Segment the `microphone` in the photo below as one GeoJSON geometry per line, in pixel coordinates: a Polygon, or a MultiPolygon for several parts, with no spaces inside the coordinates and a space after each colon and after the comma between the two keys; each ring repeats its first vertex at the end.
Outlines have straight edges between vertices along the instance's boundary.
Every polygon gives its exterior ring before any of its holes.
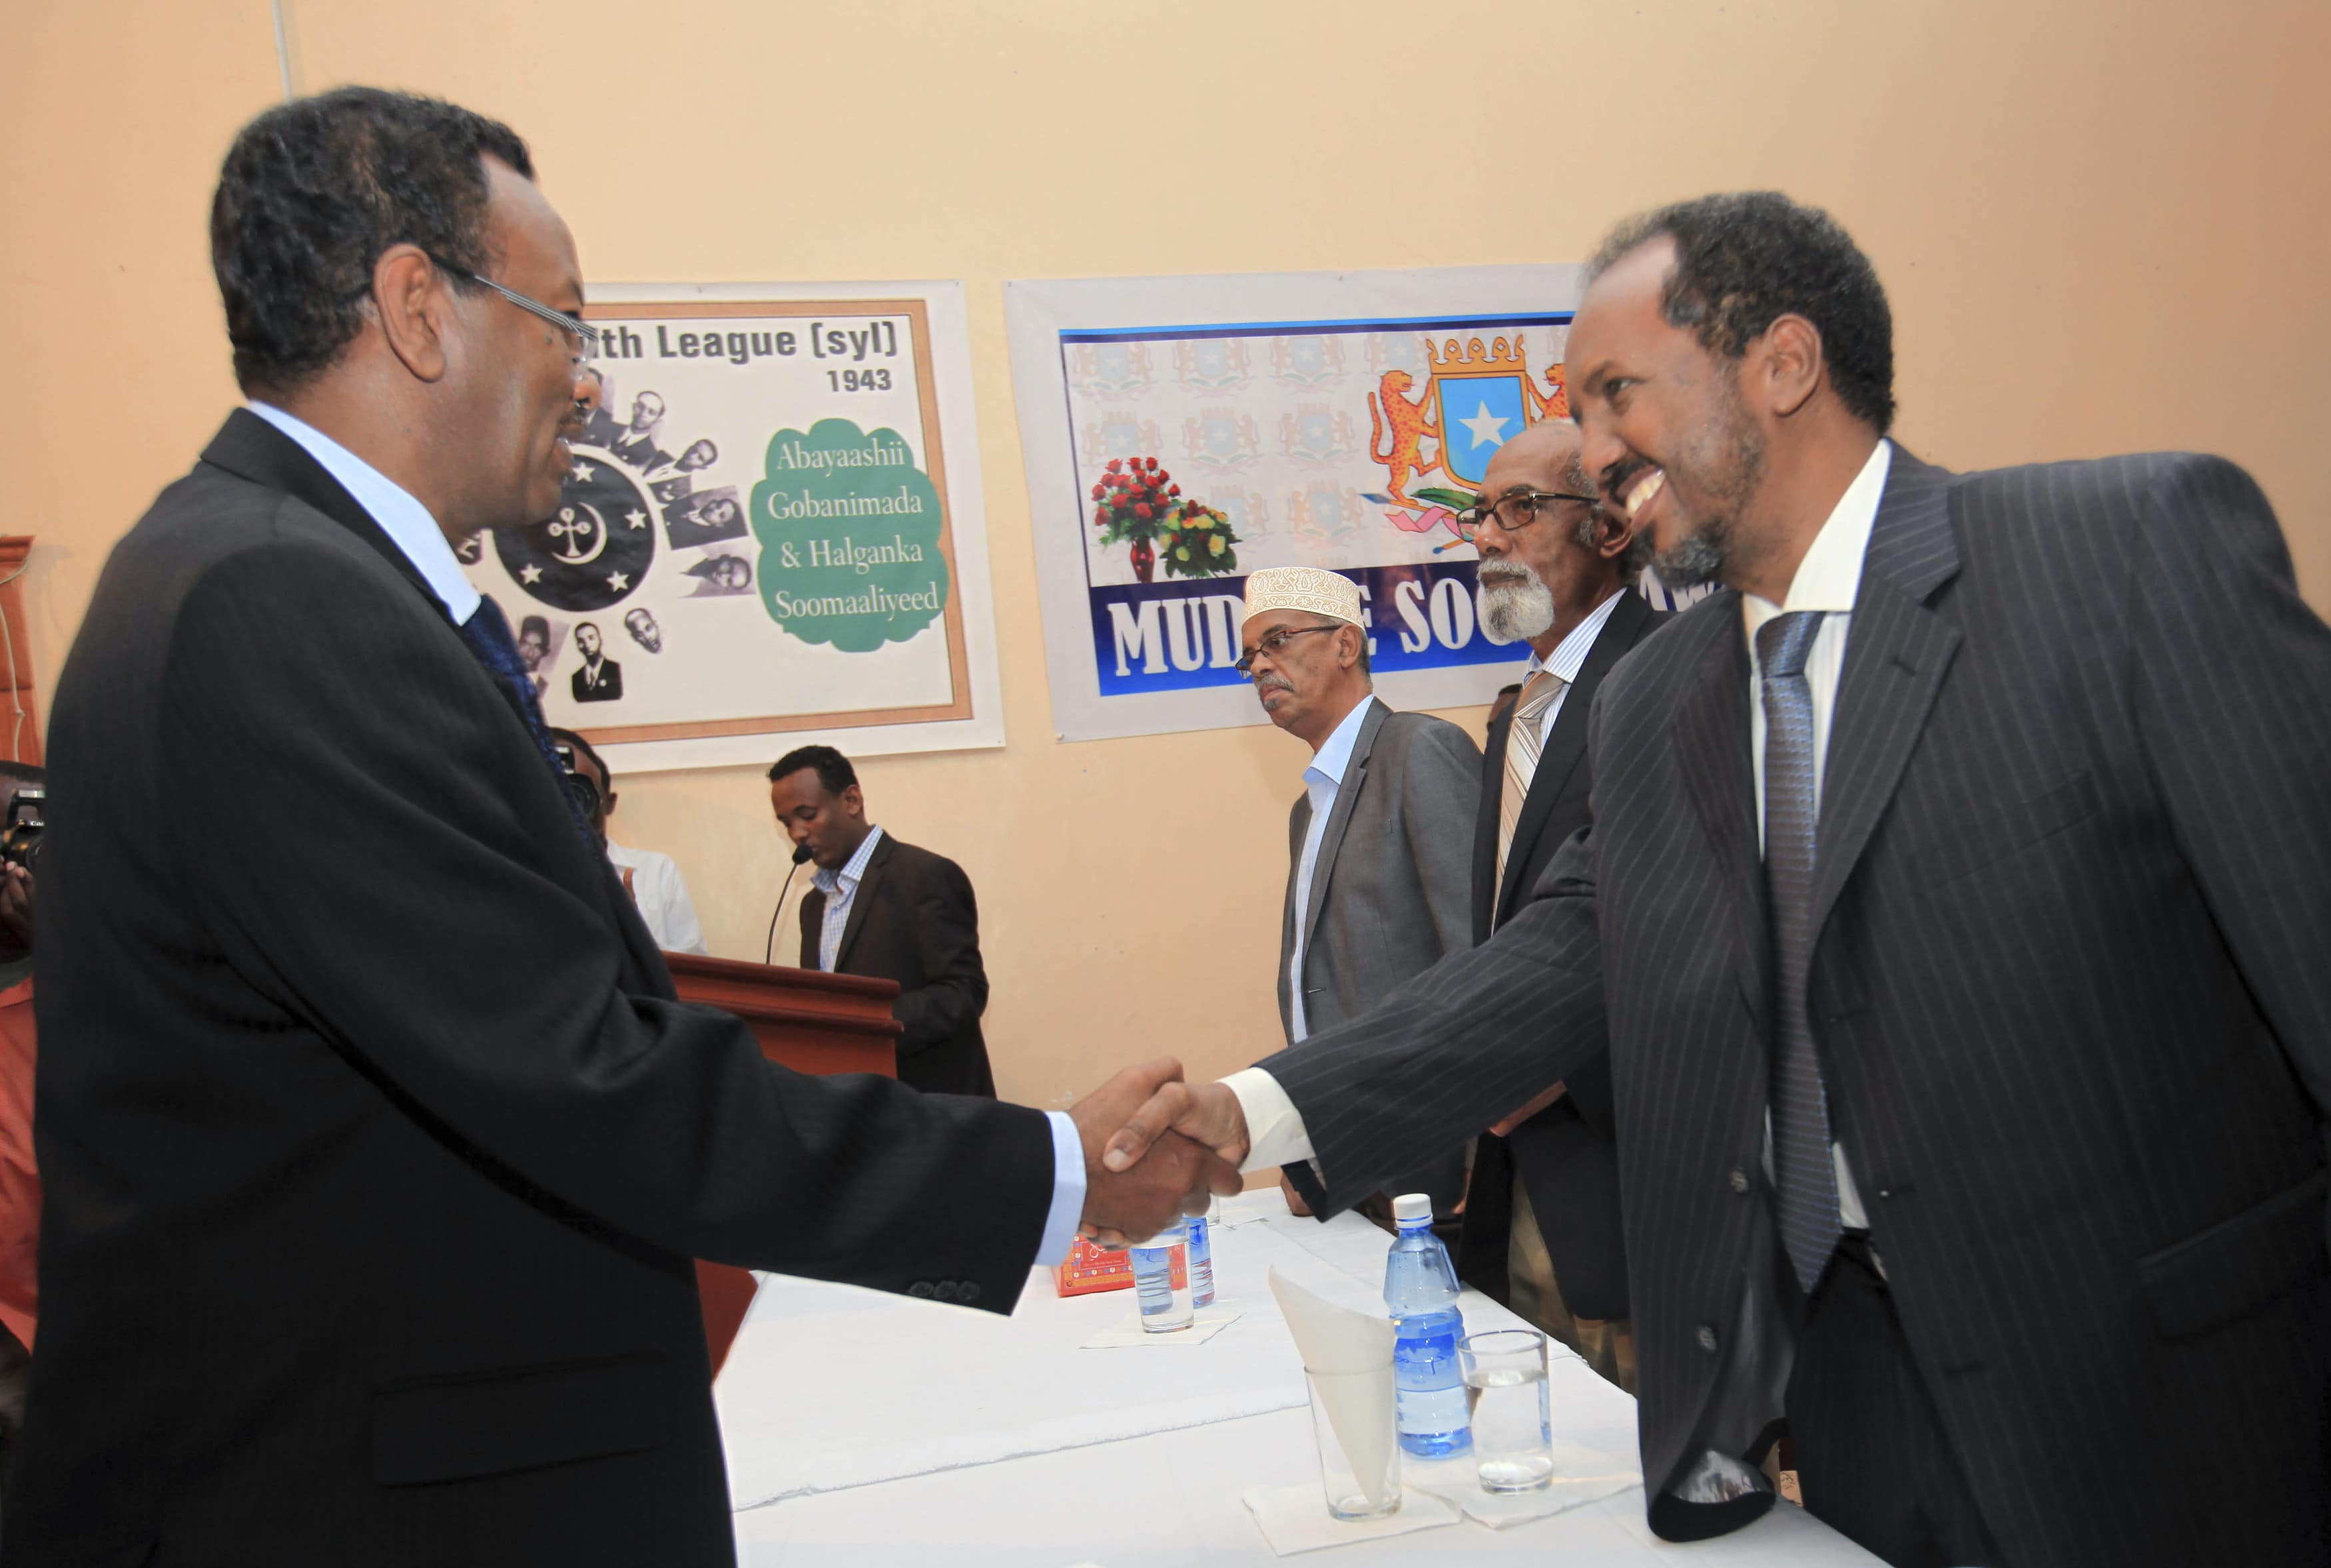
{"type": "Polygon", "coordinates": [[[765,965],[773,963],[775,932],[790,884],[799,867],[812,859],[812,851],[807,842],[796,844],[791,858],[792,867],[789,870],[772,914],[765,952],[765,965]]]}

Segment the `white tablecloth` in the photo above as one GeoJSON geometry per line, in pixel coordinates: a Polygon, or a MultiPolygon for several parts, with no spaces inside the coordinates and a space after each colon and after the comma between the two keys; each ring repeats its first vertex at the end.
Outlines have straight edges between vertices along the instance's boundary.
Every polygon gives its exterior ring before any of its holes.
{"type": "MultiPolygon", "coordinates": [[[[1245,1487],[1318,1480],[1299,1362],[1263,1279],[1270,1266],[1335,1299],[1379,1310],[1385,1234],[1351,1215],[1323,1224],[1280,1215],[1214,1232],[1219,1306],[1242,1315],[1204,1345],[1080,1350],[1082,1341],[1132,1313],[1130,1290],[1061,1299],[1039,1269],[1010,1317],[775,1276],[766,1280],[715,1389],[727,1447],[741,1562],[754,1568],[827,1563],[1127,1568],[1278,1563],[1239,1499],[1245,1487]]],[[[1869,1564],[1877,1561],[1784,1503],[1749,1531],[1686,1548],[1654,1543],[1639,1487],[1570,1513],[1496,1532],[1471,1523],[1334,1549],[1301,1562],[1439,1564],[1462,1555],[1584,1565],[1686,1562],[1733,1568],[1869,1564]]],[[[1549,1380],[1557,1434],[1614,1468],[1636,1464],[1633,1402],[1556,1345],[1549,1380]]],[[[1470,1290],[1461,1303],[1470,1331],[1520,1326],[1506,1309],[1470,1290]]]]}

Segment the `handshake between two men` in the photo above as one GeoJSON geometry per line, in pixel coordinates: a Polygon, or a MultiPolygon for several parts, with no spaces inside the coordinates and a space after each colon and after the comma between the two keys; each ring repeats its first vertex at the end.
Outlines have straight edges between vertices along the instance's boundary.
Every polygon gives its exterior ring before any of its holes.
{"type": "MultiPolygon", "coordinates": [[[[1238,1168],[1252,1146],[1243,1107],[1236,1093],[1223,1082],[1189,1084],[1174,1058],[1163,1058],[1121,1072],[1071,1108],[1084,1149],[1089,1187],[1080,1234],[1103,1247],[1120,1248],[1146,1240],[1183,1215],[1203,1213],[1212,1194],[1233,1194],[1242,1188],[1238,1168]]],[[[1556,1082],[1490,1126],[1489,1131],[1503,1137],[1561,1097],[1565,1086],[1556,1082]]]]}
{"type": "Polygon", "coordinates": [[[1178,1060],[1162,1058],[1119,1073],[1071,1107],[1085,1155],[1088,1185],[1080,1234],[1104,1247],[1121,1248],[1147,1239],[1185,1215],[1204,1213],[1213,1195],[1233,1195],[1243,1187],[1238,1166],[1250,1147],[1245,1119],[1235,1094],[1220,1083],[1192,1085],[1184,1081],[1178,1060]]]}
{"type": "Polygon", "coordinates": [[[1174,1058],[1162,1058],[1118,1073],[1070,1108],[1084,1154],[1087,1188],[1080,1234],[1105,1247],[1121,1248],[1145,1240],[1188,1215],[1204,1212],[1213,1196],[1235,1194],[1243,1187],[1238,1166],[1249,1146],[1244,1118],[1234,1095],[1219,1083],[1193,1086],[1183,1081],[1181,1064],[1174,1058]]]}

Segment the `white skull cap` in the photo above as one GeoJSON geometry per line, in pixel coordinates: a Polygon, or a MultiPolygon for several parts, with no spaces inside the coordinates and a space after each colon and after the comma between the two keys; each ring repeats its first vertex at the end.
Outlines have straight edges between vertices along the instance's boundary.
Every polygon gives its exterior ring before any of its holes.
{"type": "Polygon", "coordinates": [[[1358,585],[1348,577],[1319,567],[1271,567],[1251,573],[1246,579],[1243,619],[1275,610],[1302,611],[1337,619],[1365,630],[1358,585]]]}

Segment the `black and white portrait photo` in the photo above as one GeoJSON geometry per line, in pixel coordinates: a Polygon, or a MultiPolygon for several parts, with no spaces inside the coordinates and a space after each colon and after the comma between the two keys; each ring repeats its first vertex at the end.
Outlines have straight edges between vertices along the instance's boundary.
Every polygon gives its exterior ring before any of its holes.
{"type": "Polygon", "coordinates": [[[748,533],[744,506],[735,488],[723,486],[709,489],[667,505],[663,512],[665,537],[673,548],[695,547],[745,537],[748,533]]]}
{"type": "Polygon", "coordinates": [[[657,429],[667,409],[663,398],[653,391],[643,391],[633,401],[631,421],[608,448],[616,457],[644,474],[671,464],[672,456],[657,446],[657,429]]]}
{"type": "Polygon", "coordinates": [[[711,555],[686,567],[685,574],[699,579],[699,584],[687,595],[690,598],[741,594],[751,592],[753,583],[753,569],[750,561],[741,555],[711,555]]]}
{"type": "Polygon", "coordinates": [[[579,702],[615,701],[623,697],[622,668],[618,662],[605,658],[601,632],[595,622],[579,622],[574,629],[575,644],[584,661],[573,673],[571,683],[573,698],[579,702]]]}
{"type": "Polygon", "coordinates": [[[540,614],[527,614],[519,620],[515,639],[517,649],[538,698],[548,684],[544,671],[555,666],[565,641],[567,629],[565,622],[553,621],[540,614]]]}

